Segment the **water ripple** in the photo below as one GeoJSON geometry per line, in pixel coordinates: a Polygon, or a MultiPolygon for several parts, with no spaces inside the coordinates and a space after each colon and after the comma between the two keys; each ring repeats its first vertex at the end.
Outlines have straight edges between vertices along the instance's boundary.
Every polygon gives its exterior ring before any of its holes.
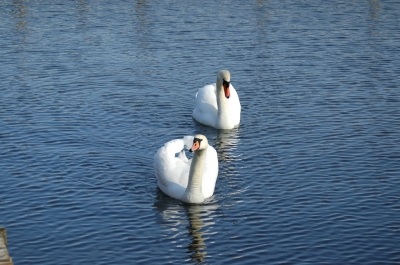
{"type": "Polygon", "coordinates": [[[397,264],[400,259],[398,248],[400,226],[399,219],[400,126],[399,63],[399,3],[382,1],[352,2],[280,2],[258,1],[244,5],[240,1],[191,3],[170,1],[155,4],[147,1],[123,2],[109,4],[92,1],[42,3],[16,1],[0,4],[1,65],[0,80],[0,163],[2,184],[0,188],[0,225],[8,228],[10,254],[16,264],[71,264],[71,252],[74,264],[184,263],[225,264],[302,264],[397,264]],[[153,167],[153,154],[168,140],[197,133],[204,133],[217,151],[220,169],[214,196],[201,205],[189,206],[167,197],[158,189],[153,167]],[[198,87],[214,82],[219,69],[229,69],[242,103],[241,125],[233,130],[218,130],[196,123],[191,116],[198,87]]]}

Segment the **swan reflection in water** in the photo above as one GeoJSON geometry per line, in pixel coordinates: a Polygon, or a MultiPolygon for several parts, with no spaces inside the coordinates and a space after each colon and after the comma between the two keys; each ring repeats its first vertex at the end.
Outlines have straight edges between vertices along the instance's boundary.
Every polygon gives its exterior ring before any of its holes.
{"type": "Polygon", "coordinates": [[[183,240],[184,242],[188,235],[192,241],[186,246],[187,250],[188,258],[198,263],[204,262],[207,256],[207,250],[206,240],[208,239],[207,234],[211,234],[210,229],[215,223],[212,216],[216,214],[216,210],[219,208],[219,204],[184,204],[168,197],[159,190],[157,197],[158,201],[153,205],[159,212],[162,218],[162,225],[167,228],[166,232],[174,242],[172,243],[177,243],[179,248],[181,241],[178,239],[185,235],[183,240]]]}
{"type": "Polygon", "coordinates": [[[219,163],[225,164],[236,161],[240,158],[236,154],[235,156],[233,151],[237,148],[239,140],[240,130],[240,126],[239,128],[235,128],[230,130],[218,130],[217,136],[215,140],[215,149],[217,150],[219,163]]]}

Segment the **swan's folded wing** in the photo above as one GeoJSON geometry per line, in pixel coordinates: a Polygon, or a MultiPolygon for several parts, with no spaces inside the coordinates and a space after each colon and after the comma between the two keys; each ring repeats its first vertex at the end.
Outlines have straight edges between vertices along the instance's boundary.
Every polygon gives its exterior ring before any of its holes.
{"type": "Polygon", "coordinates": [[[217,109],[217,105],[215,88],[215,84],[213,85],[208,85],[204,87],[199,89],[196,98],[196,104],[193,113],[193,118],[199,122],[210,126],[214,126],[216,121],[218,112],[217,109]]]}
{"type": "Polygon", "coordinates": [[[207,85],[199,89],[196,98],[196,103],[208,103],[217,108],[216,93],[216,85],[215,83],[213,84],[207,85]]]}
{"type": "Polygon", "coordinates": [[[229,110],[231,114],[233,124],[237,125],[238,124],[240,123],[241,105],[240,102],[239,97],[236,91],[232,85],[231,83],[230,90],[231,95],[230,98],[230,108],[229,110]]]}
{"type": "Polygon", "coordinates": [[[203,194],[205,198],[211,197],[213,195],[218,175],[218,159],[216,150],[211,146],[210,145],[207,149],[207,154],[206,158],[204,171],[203,176],[202,186],[203,194]]]}

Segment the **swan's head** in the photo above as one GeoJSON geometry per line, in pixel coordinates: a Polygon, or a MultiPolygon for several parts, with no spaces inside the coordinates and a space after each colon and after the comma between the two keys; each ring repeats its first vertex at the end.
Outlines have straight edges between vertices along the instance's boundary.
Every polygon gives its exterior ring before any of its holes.
{"type": "Polygon", "coordinates": [[[203,135],[202,135],[199,134],[194,137],[193,144],[189,151],[192,152],[196,151],[197,150],[203,150],[207,149],[208,145],[208,141],[206,137],[203,135]]]}
{"type": "Polygon", "coordinates": [[[226,99],[230,97],[230,88],[229,90],[230,84],[230,72],[227,70],[222,70],[218,73],[217,80],[217,85],[218,87],[221,86],[223,87],[226,99]]]}

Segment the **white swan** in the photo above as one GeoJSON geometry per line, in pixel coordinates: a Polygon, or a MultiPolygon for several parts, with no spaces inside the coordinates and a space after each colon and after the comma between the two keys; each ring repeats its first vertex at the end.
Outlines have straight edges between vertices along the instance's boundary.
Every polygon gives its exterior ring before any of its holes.
{"type": "Polygon", "coordinates": [[[226,70],[221,70],[218,74],[216,84],[211,84],[199,89],[196,95],[196,105],[193,112],[193,118],[199,122],[219,129],[231,129],[239,125],[240,121],[241,106],[238,95],[236,91],[230,82],[230,73],[226,70]]]}
{"type": "Polygon", "coordinates": [[[164,193],[171,197],[187,203],[199,203],[203,202],[205,198],[211,197],[213,195],[218,173],[218,163],[217,152],[213,147],[208,145],[207,138],[203,135],[196,135],[195,137],[191,136],[186,136],[182,139],[176,139],[168,142],[158,150],[154,157],[154,162],[155,174],[158,180],[158,186],[164,193]],[[192,159],[188,160],[185,154],[185,148],[191,147],[190,151],[194,152],[192,159]],[[175,155],[179,153],[177,157],[175,155]]]}

